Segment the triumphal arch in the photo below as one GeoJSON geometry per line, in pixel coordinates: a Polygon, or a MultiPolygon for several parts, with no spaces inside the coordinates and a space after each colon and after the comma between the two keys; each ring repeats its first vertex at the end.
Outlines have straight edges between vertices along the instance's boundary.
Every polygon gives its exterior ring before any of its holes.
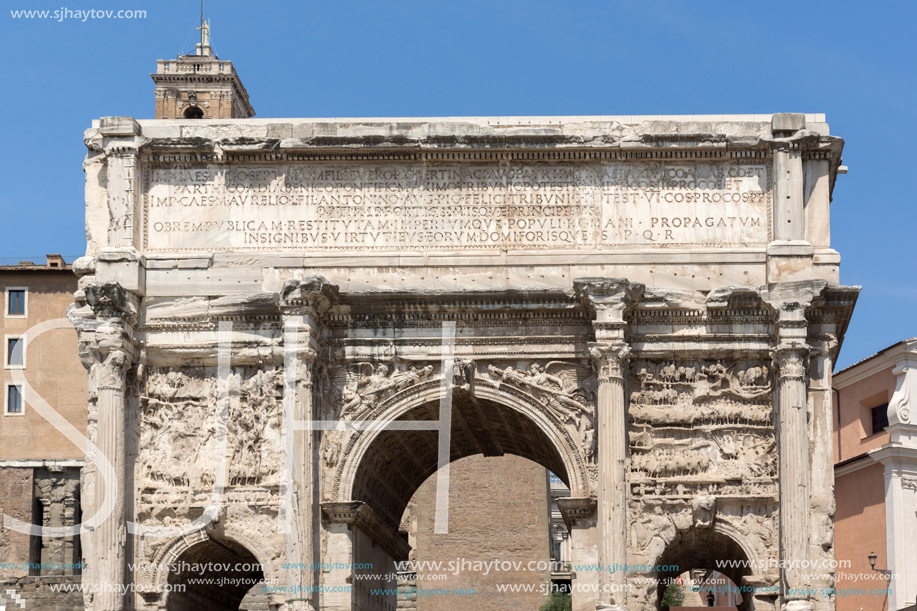
{"type": "MultiPolygon", "coordinates": [[[[831,449],[831,373],[858,291],[839,285],[839,254],[829,246],[829,208],[843,145],[819,114],[729,116],[294,120],[140,120],[104,117],[85,133],[87,255],[73,266],[81,277],[70,317],[80,330],[80,354],[89,370],[89,439],[95,447],[83,475],[83,514],[109,516],[83,531],[88,609],[235,609],[249,587],[241,578],[265,578],[271,609],[394,610],[396,597],[369,591],[393,585],[393,565],[412,553],[398,526],[411,495],[438,467],[468,455],[516,454],[542,464],[569,485],[571,496],[560,501],[573,544],[574,609],[657,609],[668,566],[715,568],[744,588],[742,611],[833,609],[832,582],[834,500],[831,449]]],[[[448,528],[448,504],[438,508],[437,527],[448,528]]]]}

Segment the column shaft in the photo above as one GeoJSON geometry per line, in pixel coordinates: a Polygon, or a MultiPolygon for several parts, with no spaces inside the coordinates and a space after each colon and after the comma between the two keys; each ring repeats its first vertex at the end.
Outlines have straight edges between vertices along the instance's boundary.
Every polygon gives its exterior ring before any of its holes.
{"type": "Polygon", "coordinates": [[[778,348],[778,362],[779,366],[778,383],[780,517],[781,578],[785,602],[810,600],[805,575],[809,570],[807,561],[809,556],[809,482],[810,476],[807,425],[807,376],[806,353],[798,348],[778,348]]]}
{"type": "Polygon", "coordinates": [[[627,506],[625,473],[626,459],[626,413],[624,372],[628,349],[622,344],[613,347],[605,346],[594,350],[598,355],[598,372],[597,417],[599,441],[598,458],[598,505],[597,509],[600,543],[599,561],[603,569],[600,580],[602,591],[600,599],[604,605],[623,605],[625,597],[626,573],[623,568],[626,563],[627,506]]]}
{"type": "Polygon", "coordinates": [[[98,418],[97,445],[101,454],[107,458],[114,469],[115,479],[106,485],[97,469],[95,487],[96,507],[103,507],[105,503],[114,507],[111,515],[98,526],[93,533],[94,560],[96,564],[95,573],[99,589],[94,598],[94,609],[98,611],[119,611],[122,607],[122,589],[125,578],[124,538],[125,534],[124,490],[124,388],[100,387],[98,391],[98,418]],[[114,498],[108,499],[106,489],[114,494],[114,498]]]}

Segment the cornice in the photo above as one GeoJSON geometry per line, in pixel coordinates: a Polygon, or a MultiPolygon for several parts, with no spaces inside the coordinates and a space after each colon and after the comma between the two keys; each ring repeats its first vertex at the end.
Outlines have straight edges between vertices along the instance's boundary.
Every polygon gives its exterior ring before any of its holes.
{"type": "Polygon", "coordinates": [[[585,149],[582,144],[548,139],[532,138],[516,140],[471,139],[465,142],[446,143],[431,141],[418,142],[328,137],[295,145],[284,145],[280,139],[253,139],[245,143],[243,148],[237,143],[219,144],[206,139],[190,137],[178,139],[152,139],[146,145],[143,161],[154,167],[162,165],[172,167],[177,163],[256,163],[336,161],[449,162],[484,163],[493,162],[563,162],[652,160],[656,161],[758,159],[769,164],[769,154],[765,151],[715,151],[692,149],[677,152],[667,149],[624,150],[605,144],[585,149]]]}
{"type": "Polygon", "coordinates": [[[894,467],[906,467],[908,472],[912,471],[917,474],[917,447],[903,445],[899,443],[892,442],[884,445],[880,448],[871,451],[867,454],[874,462],[881,463],[886,466],[891,465],[894,467]]]}

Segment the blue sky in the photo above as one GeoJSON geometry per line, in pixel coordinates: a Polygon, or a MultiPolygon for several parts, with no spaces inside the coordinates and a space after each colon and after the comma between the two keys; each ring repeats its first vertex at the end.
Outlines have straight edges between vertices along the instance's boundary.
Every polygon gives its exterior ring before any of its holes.
{"type": "MultiPolygon", "coordinates": [[[[839,362],[843,367],[917,332],[917,267],[912,263],[916,230],[911,137],[917,90],[917,2],[554,2],[532,1],[217,2],[207,1],[216,52],[235,63],[260,117],[678,114],[825,112],[833,133],[846,139],[844,161],[851,173],[838,178],[832,206],[832,245],[842,254],[841,283],[864,286],[839,362]]],[[[51,251],[73,256],[83,252],[83,130],[98,116],[121,115],[152,119],[154,61],[193,50],[199,7],[195,2],[72,0],[53,2],[6,0],[0,18],[0,95],[5,146],[0,147],[0,168],[3,239],[0,257],[41,256],[51,251]],[[146,10],[144,19],[13,19],[11,9],[146,10]]]]}

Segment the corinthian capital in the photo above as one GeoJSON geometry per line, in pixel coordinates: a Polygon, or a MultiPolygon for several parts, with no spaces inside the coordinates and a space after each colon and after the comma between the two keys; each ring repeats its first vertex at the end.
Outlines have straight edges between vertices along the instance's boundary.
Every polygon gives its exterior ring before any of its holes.
{"type": "Polygon", "coordinates": [[[131,365],[131,358],[124,350],[115,350],[100,358],[102,359],[96,370],[97,378],[97,390],[107,389],[120,390],[124,389],[126,373],[131,365]]]}
{"type": "Polygon", "coordinates": [[[786,380],[801,380],[805,379],[808,369],[808,359],[811,349],[807,344],[792,343],[792,344],[785,343],[777,346],[773,351],[772,355],[775,366],[778,372],[779,379],[786,380]]]}
{"type": "Polygon", "coordinates": [[[87,303],[91,308],[97,319],[103,320],[120,319],[130,326],[137,322],[139,307],[139,300],[134,294],[117,283],[107,282],[94,282],[86,285],[83,289],[87,303]]]}
{"type": "MultiPolygon", "coordinates": [[[[135,295],[116,283],[88,283],[83,289],[86,302],[85,306],[68,310],[68,317],[78,331],[80,360],[87,369],[107,363],[112,357],[111,366],[118,370],[129,366],[136,351],[133,336],[133,327],[138,320],[139,302],[135,295]]],[[[106,374],[106,379],[114,379],[124,374],[113,371],[110,375],[106,374]]]]}
{"type": "Polygon", "coordinates": [[[616,379],[624,380],[631,350],[628,345],[621,343],[610,344],[600,343],[590,343],[589,348],[598,383],[616,379]]]}

